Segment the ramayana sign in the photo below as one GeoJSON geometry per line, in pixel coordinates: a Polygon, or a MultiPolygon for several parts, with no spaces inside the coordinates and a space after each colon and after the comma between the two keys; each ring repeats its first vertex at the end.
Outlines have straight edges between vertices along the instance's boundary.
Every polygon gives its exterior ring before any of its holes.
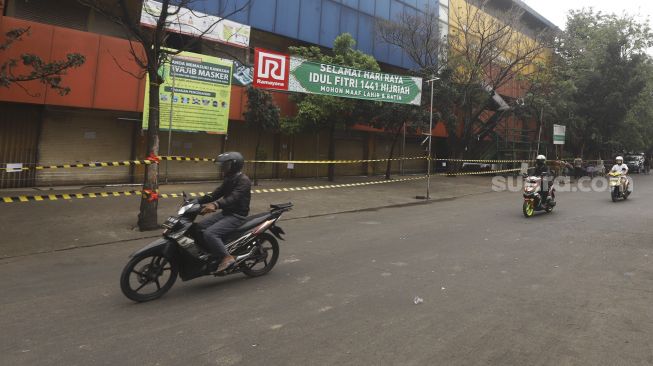
{"type": "Polygon", "coordinates": [[[403,76],[362,70],[343,66],[308,61],[300,58],[257,48],[255,52],[254,77],[254,86],[260,88],[297,92],[376,101],[419,105],[421,101],[421,95],[422,79],[418,77],[403,76]]]}

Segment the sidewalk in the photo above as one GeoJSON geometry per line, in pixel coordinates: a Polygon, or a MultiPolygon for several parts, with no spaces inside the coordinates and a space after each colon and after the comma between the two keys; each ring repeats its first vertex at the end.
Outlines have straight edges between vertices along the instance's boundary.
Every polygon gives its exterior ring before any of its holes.
{"type": "MultiPolygon", "coordinates": [[[[9,257],[124,241],[158,236],[160,231],[141,232],[134,228],[139,208],[139,196],[120,196],[34,202],[0,203],[0,258],[9,257]]],[[[251,212],[256,213],[267,210],[270,203],[293,202],[295,208],[281,218],[285,220],[394,206],[426,203],[414,197],[425,195],[426,179],[419,179],[409,181],[336,188],[259,193],[252,194],[251,212]]],[[[431,180],[431,202],[491,191],[491,177],[477,176],[463,176],[453,177],[433,176],[431,180]]],[[[280,188],[308,187],[381,181],[384,177],[338,177],[335,182],[329,182],[324,179],[300,179],[277,181],[261,181],[252,190],[280,188]]],[[[44,189],[0,190],[0,196],[67,194],[71,193],[138,190],[140,187],[122,187],[94,188],[62,187],[54,190],[44,189]]],[[[201,183],[161,186],[160,193],[194,193],[213,191],[216,183],[201,183]]],[[[175,212],[182,198],[169,198],[159,200],[159,223],[175,212]]],[[[394,176],[395,179],[414,178],[419,176],[394,176]]]]}

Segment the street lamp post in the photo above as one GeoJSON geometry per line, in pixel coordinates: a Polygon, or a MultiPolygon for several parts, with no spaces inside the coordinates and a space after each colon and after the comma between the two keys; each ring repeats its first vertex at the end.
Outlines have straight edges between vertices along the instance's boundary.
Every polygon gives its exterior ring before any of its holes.
{"type": "Polygon", "coordinates": [[[433,85],[434,81],[439,80],[438,76],[433,78],[426,81],[430,84],[431,88],[430,103],[430,114],[429,123],[428,142],[427,175],[427,179],[426,200],[430,199],[430,183],[431,169],[432,147],[432,141],[433,119],[433,85]]]}

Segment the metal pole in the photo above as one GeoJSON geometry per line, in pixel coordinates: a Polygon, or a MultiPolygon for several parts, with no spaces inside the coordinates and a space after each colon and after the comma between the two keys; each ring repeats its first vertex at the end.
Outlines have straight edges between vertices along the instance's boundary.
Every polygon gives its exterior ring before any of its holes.
{"type": "Polygon", "coordinates": [[[430,199],[430,185],[431,167],[432,145],[433,116],[433,82],[440,79],[436,77],[427,81],[431,84],[430,107],[430,117],[428,138],[429,140],[428,146],[427,171],[427,182],[426,199],[430,199]]]}
{"type": "Polygon", "coordinates": [[[537,148],[536,155],[539,155],[540,140],[542,128],[543,122],[543,107],[541,107],[540,119],[540,123],[538,135],[537,148]]]}
{"type": "MultiPolygon", "coordinates": [[[[172,133],[173,111],[173,105],[175,89],[175,77],[172,71],[172,61],[175,57],[173,56],[170,62],[170,70],[169,74],[172,76],[172,87],[170,104],[169,121],[168,143],[167,150],[167,155],[171,157],[171,143],[172,133]]],[[[168,170],[169,160],[166,160],[165,169],[165,183],[168,184],[168,170]]]]}
{"type": "Polygon", "coordinates": [[[404,175],[404,166],[405,160],[404,162],[405,154],[406,132],[406,124],[404,121],[403,126],[403,131],[402,148],[402,152],[401,154],[402,160],[400,160],[400,175],[404,175]]]}

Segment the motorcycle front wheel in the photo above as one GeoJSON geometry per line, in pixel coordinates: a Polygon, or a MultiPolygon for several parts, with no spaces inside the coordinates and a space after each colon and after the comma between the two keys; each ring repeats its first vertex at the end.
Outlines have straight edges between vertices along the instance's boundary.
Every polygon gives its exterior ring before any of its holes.
{"type": "Polygon", "coordinates": [[[178,273],[178,269],[175,264],[163,255],[156,253],[146,253],[132,258],[123,269],[120,281],[121,290],[126,297],[134,301],[139,302],[151,301],[160,297],[170,289],[176,280],[178,273]]]}
{"type": "Polygon", "coordinates": [[[259,252],[250,259],[244,261],[241,265],[243,273],[250,277],[256,277],[261,276],[269,272],[277,262],[279,254],[279,247],[278,242],[275,237],[267,233],[262,233],[256,240],[257,250],[259,252]]]}
{"type": "Polygon", "coordinates": [[[529,218],[533,216],[534,212],[534,203],[531,201],[525,201],[523,205],[523,213],[525,217],[529,218]]]}
{"type": "Polygon", "coordinates": [[[611,192],[611,197],[613,202],[616,202],[618,199],[618,193],[617,188],[613,188],[611,192]]]}

